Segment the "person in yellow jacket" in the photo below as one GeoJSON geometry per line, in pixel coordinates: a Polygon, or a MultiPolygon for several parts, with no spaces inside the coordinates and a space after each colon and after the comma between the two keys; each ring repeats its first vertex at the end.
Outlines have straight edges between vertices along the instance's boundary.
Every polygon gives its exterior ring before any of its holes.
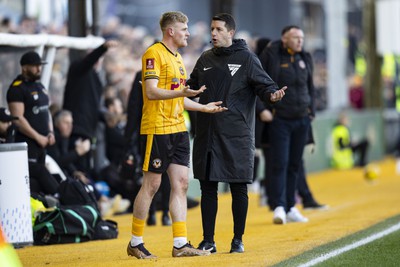
{"type": "Polygon", "coordinates": [[[332,131],[333,150],[332,157],[331,161],[332,167],[339,169],[348,169],[352,168],[355,164],[361,167],[366,165],[366,156],[369,144],[368,140],[364,139],[356,143],[352,142],[349,128],[349,119],[346,113],[343,112],[339,114],[338,122],[335,125],[332,131]],[[354,158],[354,153],[359,153],[357,163],[355,163],[354,158]]]}

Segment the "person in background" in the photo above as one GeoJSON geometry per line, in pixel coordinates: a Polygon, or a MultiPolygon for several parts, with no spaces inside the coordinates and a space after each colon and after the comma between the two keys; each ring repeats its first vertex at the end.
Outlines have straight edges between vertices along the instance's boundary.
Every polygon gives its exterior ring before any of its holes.
{"type": "MultiPolygon", "coordinates": [[[[73,132],[70,139],[72,148],[76,140],[82,139],[83,140],[88,139],[94,147],[96,132],[96,128],[101,117],[100,102],[103,91],[103,85],[100,79],[99,74],[102,64],[102,57],[109,49],[119,46],[118,42],[114,40],[108,40],[98,47],[89,53],[83,58],[72,62],[68,71],[64,94],[63,109],[71,111],[74,118],[73,132]]],[[[94,167],[92,162],[93,160],[91,153],[87,153],[79,161],[80,169],[88,173],[92,171],[94,167]]]]}
{"type": "Polygon", "coordinates": [[[234,226],[230,253],[244,253],[244,245],[242,239],[245,229],[248,206],[248,190],[247,185],[253,182],[255,148],[254,141],[256,96],[260,97],[264,101],[271,103],[280,101],[285,94],[285,86],[281,90],[263,69],[256,55],[249,50],[245,41],[241,39],[234,39],[236,28],[235,20],[230,14],[222,13],[212,17],[211,24],[211,33],[213,48],[206,51],[198,59],[187,83],[190,87],[199,91],[199,103],[203,104],[212,101],[222,99],[227,111],[215,114],[197,113],[196,126],[193,148],[193,167],[194,177],[199,180],[201,189],[201,208],[203,232],[203,239],[197,248],[205,251],[216,252],[216,245],[214,240],[216,219],[218,206],[218,187],[219,181],[229,183],[232,199],[232,211],[234,226]],[[202,91],[201,89],[204,84],[208,90],[202,91]]]}
{"type": "MultiPolygon", "coordinates": [[[[270,190],[269,181],[270,175],[269,171],[271,165],[269,151],[269,136],[268,128],[273,118],[272,112],[262,102],[259,98],[257,99],[256,110],[257,117],[256,124],[256,147],[262,147],[264,158],[264,176],[260,183],[260,205],[266,205],[268,201],[268,195],[267,190],[270,190]]],[[[306,179],[306,175],[307,175],[304,164],[304,160],[302,160],[301,168],[299,172],[297,187],[297,194],[300,196],[303,209],[327,209],[329,206],[316,201],[306,179]]],[[[259,38],[256,42],[255,53],[259,58],[263,50],[272,42],[269,38],[259,38]]],[[[314,139],[312,131],[312,127],[309,128],[309,136],[307,144],[314,144],[314,139]]],[[[269,205],[270,209],[273,209],[271,205],[269,205]]],[[[255,163],[257,162],[255,158],[255,163]]],[[[256,170],[256,163],[255,168],[256,170]]]]}
{"type": "Polygon", "coordinates": [[[35,51],[30,51],[23,54],[20,60],[21,72],[14,80],[11,84],[7,92],[7,100],[10,111],[13,117],[19,117],[14,122],[17,127],[15,138],[15,142],[26,142],[28,145],[28,155],[31,193],[42,193],[48,195],[56,195],[59,184],[57,180],[50,174],[45,165],[46,149],[49,145],[53,145],[55,140],[51,115],[49,111],[49,99],[47,90],[39,80],[41,76],[42,65],[46,64],[35,51]]]}
{"type": "Polygon", "coordinates": [[[157,258],[144,247],[143,235],[145,222],[152,200],[160,185],[162,173],[167,172],[170,179],[171,191],[169,205],[172,221],[173,243],[172,256],[176,257],[209,255],[209,251],[204,251],[193,248],[187,239],[187,229],[186,224],[187,206],[188,171],[190,152],[189,135],[187,131],[183,115],[183,109],[213,113],[227,110],[221,106],[222,101],[213,102],[203,105],[186,98],[193,97],[207,90],[204,86],[198,90],[193,90],[185,84],[187,75],[182,57],[178,52],[179,48],[187,46],[187,40],[189,36],[187,16],[180,12],[166,12],[161,16],[160,25],[163,36],[162,41],[152,45],[147,49],[142,58],[143,110],[140,129],[142,148],[141,156],[143,160],[143,181],[134,202],[132,224],[132,235],[127,247],[127,256],[133,256],[139,259],[149,259],[157,258]]]}
{"type": "Polygon", "coordinates": [[[332,167],[339,169],[350,169],[355,165],[359,167],[364,167],[367,162],[366,158],[369,145],[369,141],[367,139],[363,139],[357,142],[351,140],[351,135],[349,127],[350,125],[350,121],[346,112],[340,112],[337,122],[332,130],[333,152],[331,161],[332,167]],[[357,154],[358,162],[353,161],[355,160],[354,154],[357,154]]]}
{"type": "Polygon", "coordinates": [[[80,158],[90,151],[90,141],[87,139],[83,140],[81,139],[77,139],[73,148],[69,147],[70,139],[73,127],[73,120],[72,113],[67,110],[61,110],[55,114],[54,119],[55,133],[56,143],[48,148],[48,154],[54,159],[66,176],[70,178],[72,177],[80,180],[87,185],[91,185],[99,207],[102,216],[109,216],[115,213],[120,213],[126,211],[126,210],[130,204],[130,200],[124,199],[119,196],[109,197],[98,189],[96,185],[89,175],[78,168],[76,164],[80,158]]]}
{"type": "Polygon", "coordinates": [[[126,115],[123,108],[121,100],[117,97],[111,97],[105,99],[104,104],[106,108],[105,116],[106,126],[105,130],[106,150],[106,155],[111,164],[115,166],[118,166],[122,159],[124,150],[124,132],[126,124],[126,115]]]}
{"type": "Polygon", "coordinates": [[[280,40],[272,42],[259,56],[264,68],[274,81],[280,86],[287,86],[286,94],[284,99],[272,107],[272,113],[274,117],[270,124],[269,130],[270,150],[270,181],[269,200],[274,211],[273,224],[284,224],[288,222],[308,222],[307,218],[303,216],[295,206],[295,197],[298,177],[301,169],[301,162],[305,145],[306,145],[311,122],[315,115],[314,98],[313,63],[310,54],[303,50],[304,32],[294,24],[283,28],[280,40]]]}
{"type": "Polygon", "coordinates": [[[14,120],[18,120],[18,117],[16,117],[12,116],[10,112],[7,108],[1,107],[0,110],[0,143],[10,143],[14,142],[15,136],[15,128],[12,123],[14,120]]]}

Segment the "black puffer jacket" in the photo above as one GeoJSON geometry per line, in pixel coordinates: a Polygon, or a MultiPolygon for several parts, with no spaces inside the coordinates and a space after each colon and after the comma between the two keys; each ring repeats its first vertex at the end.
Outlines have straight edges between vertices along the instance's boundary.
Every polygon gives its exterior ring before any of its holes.
{"type": "Polygon", "coordinates": [[[263,67],[273,80],[276,81],[279,87],[288,86],[283,99],[273,107],[274,112],[274,116],[290,119],[300,118],[309,115],[313,117],[315,116],[314,96],[314,87],[312,74],[313,72],[313,63],[310,54],[304,51],[293,55],[290,55],[286,49],[284,49],[281,41],[275,41],[261,53],[260,58],[263,67]]]}
{"type": "Polygon", "coordinates": [[[229,109],[225,112],[213,114],[197,112],[196,135],[194,140],[193,157],[193,165],[194,177],[201,180],[206,179],[207,173],[207,164],[209,164],[209,177],[210,181],[251,183],[253,178],[254,158],[255,149],[254,144],[255,110],[256,94],[264,101],[269,101],[271,93],[276,91],[278,87],[262,68],[261,64],[256,55],[248,50],[245,40],[234,40],[233,44],[226,48],[214,48],[204,52],[198,60],[187,83],[192,89],[197,89],[204,85],[208,88],[200,96],[199,102],[205,104],[212,101],[223,101],[223,105],[229,109]]]}

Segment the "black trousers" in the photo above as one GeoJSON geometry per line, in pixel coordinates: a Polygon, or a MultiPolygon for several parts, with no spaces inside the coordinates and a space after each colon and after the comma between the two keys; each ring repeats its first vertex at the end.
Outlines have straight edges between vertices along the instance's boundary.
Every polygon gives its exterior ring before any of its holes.
{"type": "Polygon", "coordinates": [[[357,154],[358,160],[356,163],[356,165],[361,167],[365,166],[367,162],[366,159],[367,152],[369,145],[369,143],[367,139],[363,139],[365,140],[362,140],[358,143],[352,144],[351,147],[353,153],[357,154]]]}
{"type": "MultiPolygon", "coordinates": [[[[201,191],[201,208],[203,232],[204,241],[214,242],[215,228],[216,218],[218,207],[218,182],[208,181],[200,181],[201,191]]],[[[234,226],[233,233],[234,231],[234,238],[241,240],[244,233],[248,207],[248,195],[247,184],[243,183],[229,183],[232,197],[232,211],[234,226]]]]}

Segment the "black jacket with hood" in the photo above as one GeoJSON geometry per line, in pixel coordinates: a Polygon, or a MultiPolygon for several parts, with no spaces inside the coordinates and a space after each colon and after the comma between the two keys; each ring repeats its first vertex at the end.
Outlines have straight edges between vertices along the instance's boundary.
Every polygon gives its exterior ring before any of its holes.
{"type": "Polygon", "coordinates": [[[234,40],[230,47],[213,48],[204,52],[198,60],[187,83],[193,89],[197,89],[204,85],[208,88],[199,96],[199,102],[205,104],[214,101],[223,101],[223,106],[228,107],[227,111],[213,114],[198,112],[197,117],[193,153],[193,170],[195,179],[223,182],[251,183],[253,179],[254,157],[255,147],[254,143],[255,109],[257,95],[264,101],[269,102],[271,94],[279,89],[274,82],[263,69],[257,56],[249,50],[244,40],[234,40]]]}

